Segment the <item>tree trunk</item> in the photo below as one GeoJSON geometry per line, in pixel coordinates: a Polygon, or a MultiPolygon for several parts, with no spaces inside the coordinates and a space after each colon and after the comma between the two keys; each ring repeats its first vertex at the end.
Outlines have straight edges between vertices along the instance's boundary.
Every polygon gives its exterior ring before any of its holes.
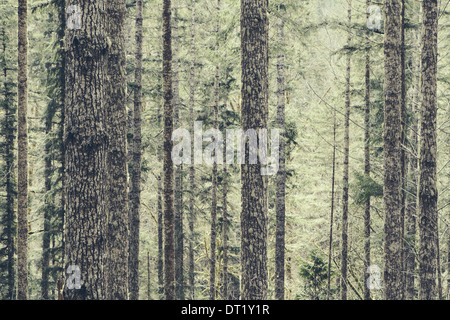
{"type": "Polygon", "coordinates": [[[67,6],[69,13],[65,37],[66,51],[66,71],[65,130],[64,141],[66,148],[65,158],[66,170],[65,196],[66,201],[65,236],[65,261],[69,278],[66,282],[64,290],[64,299],[69,300],[97,300],[106,298],[106,286],[104,266],[106,254],[108,181],[107,160],[107,151],[108,137],[104,90],[107,72],[108,43],[106,29],[105,1],[90,2],[69,0],[67,6]],[[80,289],[77,282],[78,274],[80,270],[80,289]]]}
{"type": "MultiPolygon", "coordinates": [[[[212,193],[211,216],[211,221],[210,244],[211,248],[210,253],[210,287],[209,300],[215,300],[216,296],[216,257],[216,231],[217,209],[217,176],[218,178],[217,164],[218,154],[214,154],[215,158],[212,170],[212,193]]],[[[218,121],[219,95],[219,66],[216,64],[214,82],[214,115],[213,126],[215,130],[218,130],[218,121]]],[[[219,48],[219,33],[220,31],[219,18],[216,25],[216,41],[215,52],[218,56],[219,48]]],[[[220,0],[217,0],[216,10],[218,16],[220,13],[220,0]]]]}
{"type": "MultiPolygon", "coordinates": [[[[350,98],[351,72],[351,55],[347,53],[346,87],[345,98],[345,118],[344,151],[344,162],[343,185],[343,203],[342,226],[342,243],[341,266],[341,300],[347,300],[347,288],[348,280],[347,276],[348,254],[348,209],[349,187],[349,127],[351,103],[350,98]]],[[[352,34],[350,30],[352,19],[352,13],[351,0],[348,0],[348,32],[347,45],[350,46],[352,39],[352,34]]]]}
{"type": "Polygon", "coordinates": [[[19,0],[18,3],[18,186],[17,229],[17,300],[28,300],[28,139],[27,116],[27,94],[28,90],[27,77],[27,55],[28,49],[27,26],[27,0],[19,0]]]}
{"type": "Polygon", "coordinates": [[[403,239],[401,237],[402,231],[401,206],[402,202],[401,177],[401,140],[402,136],[401,123],[402,84],[401,51],[402,47],[401,24],[402,0],[385,0],[385,29],[384,52],[385,56],[384,111],[384,130],[383,134],[384,146],[384,199],[385,221],[385,240],[384,244],[385,260],[384,280],[385,288],[384,296],[386,300],[402,300],[402,263],[401,259],[403,239]]]}
{"type": "Polygon", "coordinates": [[[330,300],[331,290],[331,263],[332,259],[333,239],[334,210],[335,206],[335,183],[336,161],[336,132],[337,128],[336,117],[336,111],[334,111],[333,120],[333,145],[332,168],[332,175],[331,198],[331,210],[330,217],[329,236],[328,259],[327,282],[327,300],[330,300]]]}
{"type": "MultiPolygon", "coordinates": [[[[222,293],[224,301],[229,299],[228,280],[228,227],[229,223],[228,216],[228,170],[227,165],[225,162],[223,167],[222,194],[222,230],[223,242],[222,240],[223,248],[223,288],[222,293]]],[[[227,104],[224,104],[224,118],[223,129],[225,133],[227,129],[227,112],[226,108],[227,104]]],[[[226,149],[227,145],[226,143],[226,139],[224,139],[223,149],[224,151],[224,159],[226,156],[226,149]]]]}
{"type": "Polygon", "coordinates": [[[436,141],[437,130],[436,126],[437,106],[437,43],[438,21],[438,11],[437,0],[423,1],[422,64],[422,101],[420,134],[421,140],[419,166],[420,170],[419,201],[419,233],[420,237],[419,258],[419,269],[420,283],[419,298],[422,300],[432,300],[436,298],[436,238],[438,235],[438,224],[437,205],[438,193],[437,188],[436,159],[437,148],[436,141]]]}
{"type": "MultiPolygon", "coordinates": [[[[275,299],[280,300],[285,300],[285,189],[286,181],[285,158],[285,85],[285,75],[284,36],[284,22],[282,16],[279,21],[277,37],[281,47],[277,63],[277,83],[278,87],[277,96],[277,125],[282,134],[279,150],[279,169],[277,173],[276,210],[276,223],[275,258],[275,299]]],[[[279,8],[280,14],[283,9],[279,8]]]]}
{"type": "Polygon", "coordinates": [[[111,42],[108,60],[108,78],[106,92],[107,113],[109,142],[107,160],[107,167],[109,171],[108,243],[107,286],[107,300],[128,300],[128,280],[129,224],[127,172],[127,126],[125,56],[125,34],[126,0],[109,0],[107,10],[109,19],[108,24],[108,35],[111,42]]]}
{"type": "MultiPolygon", "coordinates": [[[[189,230],[190,234],[189,245],[189,277],[190,297],[191,301],[195,299],[195,274],[194,253],[195,233],[194,235],[195,205],[195,192],[196,188],[195,181],[195,168],[193,163],[191,163],[189,170],[190,197],[189,200],[189,230]]],[[[190,113],[189,118],[192,125],[196,119],[194,118],[195,98],[195,29],[195,1],[192,0],[191,5],[192,12],[191,23],[191,57],[190,72],[189,76],[190,80],[190,98],[189,103],[190,113]]]]}
{"type": "Polygon", "coordinates": [[[406,252],[405,251],[405,223],[406,201],[406,193],[407,181],[406,177],[407,173],[407,156],[405,148],[406,143],[407,129],[406,99],[406,86],[405,63],[405,53],[406,49],[405,36],[405,0],[402,0],[401,21],[401,84],[402,88],[401,99],[401,146],[400,150],[401,154],[401,235],[402,239],[401,258],[401,270],[402,274],[401,295],[401,299],[404,299],[405,295],[406,280],[405,265],[406,264],[405,259],[406,252]]]}
{"type": "MultiPolygon", "coordinates": [[[[242,187],[241,192],[242,200],[241,223],[241,249],[242,283],[241,296],[243,300],[263,300],[267,298],[267,190],[268,177],[261,174],[262,163],[249,164],[250,151],[246,142],[245,155],[245,162],[241,166],[241,177],[242,187]]],[[[268,117],[268,32],[269,28],[268,13],[268,0],[241,0],[241,27],[242,75],[242,128],[244,132],[250,129],[256,130],[261,129],[267,129],[268,117]]]]}
{"type": "Polygon", "coordinates": [[[164,108],[164,145],[163,150],[164,154],[163,159],[164,181],[164,233],[165,237],[164,241],[165,295],[165,300],[175,300],[175,265],[174,242],[174,181],[173,162],[171,155],[173,144],[172,140],[173,124],[173,100],[172,77],[172,41],[171,18],[171,0],[163,0],[163,86],[164,108]]]}
{"type": "MultiPolygon", "coordinates": [[[[184,300],[184,244],[183,221],[183,165],[181,164],[176,166],[174,198],[175,204],[174,208],[175,212],[174,228],[175,234],[175,292],[177,300],[184,300]]],[[[173,49],[172,59],[173,95],[174,119],[174,123],[177,128],[181,125],[181,115],[179,88],[179,68],[178,47],[179,41],[177,8],[173,8],[174,13],[172,29],[173,49]]]]}
{"type": "MultiPolygon", "coordinates": [[[[162,298],[164,291],[164,255],[163,244],[164,246],[163,239],[163,214],[162,191],[162,179],[161,174],[158,177],[158,201],[157,199],[158,215],[157,221],[158,227],[158,261],[157,265],[158,273],[158,284],[160,297],[162,298]]],[[[161,156],[158,156],[159,162],[161,162],[161,156]]]]}
{"type": "Polygon", "coordinates": [[[134,117],[131,173],[130,205],[129,212],[129,259],[128,266],[129,270],[128,274],[129,300],[139,300],[139,249],[140,245],[139,241],[140,223],[141,181],[142,136],[141,130],[142,122],[142,53],[143,31],[143,0],[136,0],[136,29],[135,40],[136,44],[135,59],[135,80],[134,103],[134,117]]]}
{"type": "MultiPolygon", "coordinates": [[[[52,163],[52,151],[50,147],[50,141],[46,141],[44,149],[45,156],[44,163],[45,168],[44,171],[44,183],[46,198],[45,196],[44,223],[42,251],[42,268],[41,291],[41,297],[44,301],[49,299],[49,285],[50,263],[50,251],[51,239],[50,235],[51,227],[51,217],[54,210],[54,199],[50,194],[52,187],[51,179],[52,163]]],[[[46,136],[48,140],[52,129],[52,123],[53,117],[48,110],[45,121],[46,136]]]]}
{"type": "MultiPolygon", "coordinates": [[[[365,163],[364,168],[364,172],[367,177],[370,177],[371,170],[370,157],[370,118],[371,96],[370,83],[371,79],[370,72],[370,46],[368,37],[370,36],[369,29],[367,32],[366,52],[365,79],[365,116],[364,120],[365,126],[364,160],[365,163]]],[[[371,229],[371,199],[368,197],[365,204],[364,219],[364,271],[366,275],[371,264],[370,239],[371,229]]],[[[370,300],[371,298],[370,286],[366,283],[364,283],[364,300],[370,300]]],[[[366,6],[369,7],[371,0],[366,0],[366,6]]],[[[369,14],[367,14],[367,19],[369,19],[369,14]]]]}

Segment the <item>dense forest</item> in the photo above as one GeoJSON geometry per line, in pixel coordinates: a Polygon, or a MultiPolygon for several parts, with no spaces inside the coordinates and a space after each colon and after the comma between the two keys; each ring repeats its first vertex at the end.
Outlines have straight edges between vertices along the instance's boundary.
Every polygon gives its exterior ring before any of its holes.
{"type": "Polygon", "coordinates": [[[0,18],[0,298],[8,300],[450,300],[450,1],[444,0],[62,0],[1,0],[0,18]]]}

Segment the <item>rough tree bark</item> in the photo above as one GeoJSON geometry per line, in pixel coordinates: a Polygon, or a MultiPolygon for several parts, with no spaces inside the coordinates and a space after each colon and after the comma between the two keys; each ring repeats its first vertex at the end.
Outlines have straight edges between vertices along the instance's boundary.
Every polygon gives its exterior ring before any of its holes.
{"type": "MultiPolygon", "coordinates": [[[[245,162],[241,166],[241,177],[242,185],[241,194],[242,200],[241,223],[241,250],[242,280],[241,298],[245,300],[259,300],[267,298],[267,185],[267,176],[261,175],[262,164],[258,162],[254,164],[249,164],[249,152],[248,144],[246,144],[245,153],[245,162]]],[[[241,0],[241,30],[242,88],[241,92],[242,98],[242,128],[244,132],[250,129],[266,129],[268,120],[268,31],[269,27],[268,14],[268,0],[241,0]]]]}
{"type": "Polygon", "coordinates": [[[437,57],[438,9],[437,0],[430,0],[422,2],[423,8],[422,55],[422,100],[420,134],[420,156],[419,161],[420,175],[418,195],[419,199],[419,234],[420,238],[419,255],[419,275],[420,279],[419,300],[432,300],[436,298],[436,267],[438,227],[437,202],[438,198],[436,164],[437,148],[437,126],[436,122],[437,112],[437,57]]]}
{"type": "Polygon", "coordinates": [[[171,155],[173,144],[172,140],[173,124],[173,100],[172,77],[172,52],[171,7],[171,0],[164,0],[163,3],[163,85],[164,109],[164,134],[163,161],[164,181],[163,185],[164,201],[164,267],[165,271],[164,286],[164,294],[166,300],[175,300],[175,265],[174,242],[174,177],[173,162],[171,155]]]}
{"type": "MultiPolygon", "coordinates": [[[[367,177],[370,177],[371,170],[370,157],[370,119],[371,97],[371,91],[370,80],[371,82],[370,67],[371,61],[370,57],[369,30],[367,30],[366,54],[365,69],[365,115],[364,122],[365,126],[364,161],[364,172],[367,177]]],[[[370,249],[371,219],[371,201],[370,196],[366,200],[364,212],[364,272],[367,273],[371,263],[370,249]]],[[[365,282],[364,284],[364,300],[371,300],[370,294],[371,296],[370,288],[365,282]]],[[[371,0],[366,0],[366,6],[370,7],[371,0]]],[[[367,19],[369,19],[369,14],[367,14],[367,19]]]]}
{"type": "Polygon", "coordinates": [[[65,160],[66,168],[65,197],[66,201],[65,234],[65,260],[68,276],[64,289],[64,299],[69,300],[97,300],[106,298],[106,286],[104,264],[106,255],[107,223],[107,203],[108,195],[107,148],[108,140],[106,112],[104,94],[104,86],[107,74],[108,42],[106,32],[106,1],[78,1],[68,0],[67,5],[67,19],[71,22],[67,24],[65,40],[66,50],[66,72],[65,125],[64,142],[66,147],[65,160]],[[77,274],[76,270],[80,271],[81,288],[77,289],[77,274]],[[69,281],[73,276],[76,281],[69,281]]]}
{"type": "Polygon", "coordinates": [[[401,32],[401,24],[402,0],[385,0],[385,36],[384,43],[385,65],[384,99],[385,103],[384,110],[384,129],[383,133],[384,147],[384,182],[385,240],[384,244],[385,260],[384,281],[385,287],[384,296],[386,300],[397,300],[402,299],[402,243],[401,206],[402,202],[401,177],[401,139],[402,135],[401,118],[402,85],[401,50],[402,43],[401,32]]]}
{"type": "Polygon", "coordinates": [[[108,21],[108,36],[110,40],[110,45],[108,59],[108,76],[105,99],[107,112],[109,144],[107,158],[107,167],[109,171],[108,220],[108,253],[106,270],[107,284],[107,300],[128,300],[128,264],[129,242],[129,219],[127,171],[127,122],[126,99],[125,42],[126,0],[110,0],[107,5],[108,21]]]}
{"type": "Polygon", "coordinates": [[[28,86],[27,77],[27,57],[28,49],[27,26],[27,0],[19,0],[18,3],[18,141],[18,173],[17,216],[17,300],[28,300],[28,152],[27,101],[28,86]]]}

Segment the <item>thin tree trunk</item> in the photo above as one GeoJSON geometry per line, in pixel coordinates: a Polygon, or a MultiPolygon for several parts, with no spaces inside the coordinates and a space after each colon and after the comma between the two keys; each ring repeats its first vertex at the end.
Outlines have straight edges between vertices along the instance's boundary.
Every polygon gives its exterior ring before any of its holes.
{"type": "MultiPolygon", "coordinates": [[[[174,198],[175,204],[174,208],[175,210],[175,259],[175,292],[177,300],[184,300],[184,244],[183,221],[183,165],[181,164],[176,166],[174,198]]],[[[179,41],[177,8],[173,8],[174,15],[172,29],[173,48],[172,59],[173,95],[174,117],[174,123],[177,127],[181,126],[179,84],[179,69],[178,46],[179,41]]]]}
{"type": "Polygon", "coordinates": [[[438,194],[437,187],[436,158],[437,150],[436,139],[437,131],[436,127],[437,105],[437,43],[438,21],[438,11],[437,0],[423,1],[422,64],[422,101],[420,134],[421,140],[419,166],[420,170],[419,201],[419,233],[420,237],[419,260],[419,269],[420,283],[419,298],[422,300],[432,300],[436,298],[436,255],[437,257],[436,238],[438,235],[438,225],[437,204],[438,194]]]}
{"type": "Polygon", "coordinates": [[[163,150],[164,154],[163,159],[164,181],[164,232],[165,238],[164,244],[165,292],[165,300],[175,300],[175,265],[174,242],[174,181],[173,162],[171,157],[171,153],[173,145],[172,139],[173,125],[173,100],[172,77],[172,41],[171,18],[171,0],[163,0],[163,86],[164,108],[164,145],[163,150]]]}
{"type": "Polygon", "coordinates": [[[139,241],[140,223],[141,187],[141,169],[142,147],[142,135],[141,131],[142,119],[142,53],[143,31],[143,0],[136,0],[136,18],[135,22],[136,26],[135,43],[136,41],[135,62],[135,80],[134,103],[134,113],[132,156],[132,163],[130,176],[131,176],[129,219],[129,251],[128,274],[129,300],[139,300],[139,249],[140,245],[139,241]]]}
{"type": "MultiPolygon", "coordinates": [[[[347,288],[348,280],[347,276],[348,256],[348,209],[349,187],[349,127],[351,103],[350,98],[351,70],[351,57],[349,53],[347,57],[346,84],[345,101],[345,123],[344,146],[344,162],[343,185],[343,203],[342,226],[342,243],[341,266],[341,300],[347,300],[347,288]]],[[[351,0],[348,0],[348,32],[347,45],[350,46],[352,39],[352,34],[350,30],[350,26],[352,21],[352,4],[351,0]]]]}
{"type": "Polygon", "coordinates": [[[327,300],[330,300],[331,290],[331,263],[332,259],[333,239],[334,210],[335,204],[334,205],[335,199],[335,186],[336,152],[336,131],[337,127],[336,118],[336,110],[333,116],[333,145],[332,168],[332,176],[331,199],[331,206],[330,219],[329,236],[328,259],[327,282],[327,300]]]}
{"type": "Polygon", "coordinates": [[[125,56],[125,34],[126,0],[109,0],[107,10],[109,19],[108,24],[108,35],[111,42],[108,59],[108,78],[106,90],[107,94],[106,99],[107,104],[109,140],[107,164],[109,172],[108,242],[107,285],[107,300],[128,300],[128,263],[129,241],[129,219],[127,169],[127,126],[125,56]]]}
{"type": "Polygon", "coordinates": [[[402,203],[401,176],[401,141],[402,135],[401,122],[402,84],[401,51],[402,47],[401,24],[402,0],[385,0],[385,30],[384,51],[385,55],[384,112],[384,130],[383,134],[384,146],[384,199],[385,221],[385,240],[384,244],[385,260],[384,282],[385,286],[384,296],[386,300],[402,300],[402,264],[401,260],[402,254],[402,228],[401,207],[402,203]]]}
{"type": "MultiPolygon", "coordinates": [[[[50,251],[51,239],[50,235],[51,225],[51,214],[54,208],[54,198],[49,195],[52,188],[51,180],[52,160],[51,150],[49,141],[46,141],[44,149],[45,156],[44,163],[45,167],[44,172],[44,183],[46,198],[45,196],[44,225],[43,235],[42,254],[42,268],[41,291],[41,297],[44,301],[49,299],[49,285],[50,263],[50,251]]],[[[49,137],[52,130],[52,119],[53,117],[48,114],[46,116],[45,123],[46,137],[49,137]]]]}
{"type": "MultiPolygon", "coordinates": [[[[157,202],[158,212],[158,217],[157,221],[158,227],[158,261],[157,265],[158,273],[158,286],[160,297],[162,298],[164,291],[164,252],[163,248],[164,244],[163,237],[163,220],[162,185],[162,179],[161,174],[158,177],[158,198],[157,202]]],[[[161,162],[161,155],[158,156],[159,162],[161,162]]],[[[158,152],[161,154],[161,151],[158,152]]]]}
{"type": "MultiPolygon", "coordinates": [[[[218,177],[217,164],[218,154],[214,154],[215,158],[212,170],[212,193],[211,216],[211,223],[210,244],[211,248],[210,253],[210,287],[209,300],[215,300],[216,296],[216,257],[216,231],[217,209],[217,175],[218,177]]],[[[218,119],[219,97],[219,66],[216,64],[214,82],[214,115],[213,126],[215,130],[218,130],[218,119]]],[[[216,41],[215,52],[218,56],[219,46],[219,34],[220,30],[219,19],[217,19],[216,30],[216,41]]],[[[218,16],[220,13],[220,0],[217,0],[216,10],[218,16]]]]}
{"type": "MultiPolygon", "coordinates": [[[[277,173],[276,210],[276,227],[275,260],[275,299],[280,300],[285,300],[285,189],[286,181],[285,158],[285,85],[285,75],[284,36],[284,22],[281,16],[279,23],[277,36],[281,47],[281,51],[278,56],[277,67],[277,83],[278,87],[277,96],[277,126],[282,133],[279,150],[279,169],[277,173]]],[[[280,14],[282,9],[280,7],[280,14]]]]}
{"type": "Polygon", "coordinates": [[[406,193],[407,181],[406,177],[407,173],[407,155],[405,149],[407,130],[406,97],[405,53],[406,49],[405,38],[405,0],[402,0],[401,21],[401,84],[402,88],[401,99],[401,150],[400,148],[401,156],[401,238],[402,236],[401,263],[402,280],[401,291],[402,299],[405,299],[406,276],[405,257],[405,223],[406,201],[406,193]]]}
{"type": "MultiPolygon", "coordinates": [[[[367,177],[370,177],[371,170],[370,157],[370,118],[371,96],[370,83],[371,79],[370,72],[370,50],[369,41],[367,41],[366,46],[367,46],[366,50],[365,81],[365,116],[364,120],[365,124],[365,139],[364,150],[365,166],[364,172],[367,177]]],[[[371,263],[370,237],[371,231],[371,201],[370,196],[366,199],[364,215],[364,272],[367,273],[371,263]]],[[[371,298],[370,286],[364,282],[364,300],[370,300],[371,298]]],[[[371,0],[367,0],[366,4],[368,8],[370,6],[371,0]]],[[[369,30],[367,33],[367,37],[369,37],[369,30]]],[[[369,19],[369,14],[367,14],[367,19],[369,19]]]]}
{"type": "MultiPolygon", "coordinates": [[[[224,163],[223,170],[223,177],[222,184],[223,188],[222,193],[222,217],[223,255],[223,289],[222,293],[224,301],[229,299],[228,280],[228,227],[229,223],[228,216],[228,170],[227,165],[228,164],[224,163]]],[[[224,104],[224,116],[223,129],[225,133],[227,129],[227,112],[226,108],[227,104],[224,104]]],[[[224,151],[224,159],[226,156],[226,147],[227,149],[226,139],[224,139],[223,149],[224,151]]]]}
{"type": "MultiPolygon", "coordinates": [[[[245,155],[245,163],[241,165],[241,177],[242,187],[241,192],[242,200],[241,223],[241,247],[242,285],[241,296],[243,300],[263,300],[267,298],[268,283],[267,266],[267,188],[268,178],[261,174],[262,163],[248,164],[250,151],[246,142],[245,155]]],[[[242,128],[244,132],[250,129],[256,130],[261,129],[267,129],[268,117],[268,47],[269,43],[268,34],[269,27],[268,12],[268,0],[241,0],[241,27],[242,75],[242,128]]]]}
{"type": "Polygon", "coordinates": [[[17,234],[17,300],[28,300],[28,144],[27,111],[27,94],[28,90],[27,77],[27,57],[28,49],[27,26],[27,0],[19,0],[18,3],[18,181],[17,234]]]}
{"type": "Polygon", "coordinates": [[[69,0],[67,4],[71,20],[66,29],[65,41],[66,47],[66,71],[65,130],[64,141],[66,149],[65,157],[66,171],[65,195],[66,202],[65,235],[65,261],[69,277],[64,286],[64,300],[98,300],[106,298],[106,286],[104,266],[106,254],[108,194],[107,148],[108,138],[104,90],[107,73],[108,43],[106,29],[105,1],[90,2],[69,0]],[[77,288],[77,269],[80,273],[81,288],[77,288]],[[80,15],[77,22],[77,11],[80,15]]]}
{"type": "MultiPolygon", "coordinates": [[[[191,301],[195,299],[195,274],[194,251],[195,236],[194,231],[195,209],[195,191],[196,187],[195,182],[195,168],[193,162],[189,169],[190,196],[189,201],[189,230],[190,234],[189,245],[189,277],[190,297],[191,301]]],[[[190,113],[189,117],[192,125],[196,119],[194,118],[195,98],[195,29],[195,0],[192,0],[191,5],[192,14],[191,21],[191,49],[190,80],[190,98],[189,103],[190,113]]]]}

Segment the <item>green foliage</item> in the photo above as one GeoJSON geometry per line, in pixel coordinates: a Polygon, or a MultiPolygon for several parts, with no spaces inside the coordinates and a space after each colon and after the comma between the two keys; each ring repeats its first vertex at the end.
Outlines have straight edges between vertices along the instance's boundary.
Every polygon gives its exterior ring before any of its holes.
{"type": "Polygon", "coordinates": [[[362,205],[368,200],[372,198],[378,198],[383,196],[383,186],[377,182],[370,176],[356,172],[354,173],[355,179],[355,183],[350,186],[354,193],[355,204],[362,205]]]}
{"type": "Polygon", "coordinates": [[[304,283],[304,291],[296,297],[298,298],[305,298],[311,300],[322,300],[326,298],[327,294],[327,286],[328,268],[327,264],[324,260],[318,253],[315,249],[309,253],[309,261],[305,261],[301,263],[300,267],[299,276],[303,279],[304,283]]]}

